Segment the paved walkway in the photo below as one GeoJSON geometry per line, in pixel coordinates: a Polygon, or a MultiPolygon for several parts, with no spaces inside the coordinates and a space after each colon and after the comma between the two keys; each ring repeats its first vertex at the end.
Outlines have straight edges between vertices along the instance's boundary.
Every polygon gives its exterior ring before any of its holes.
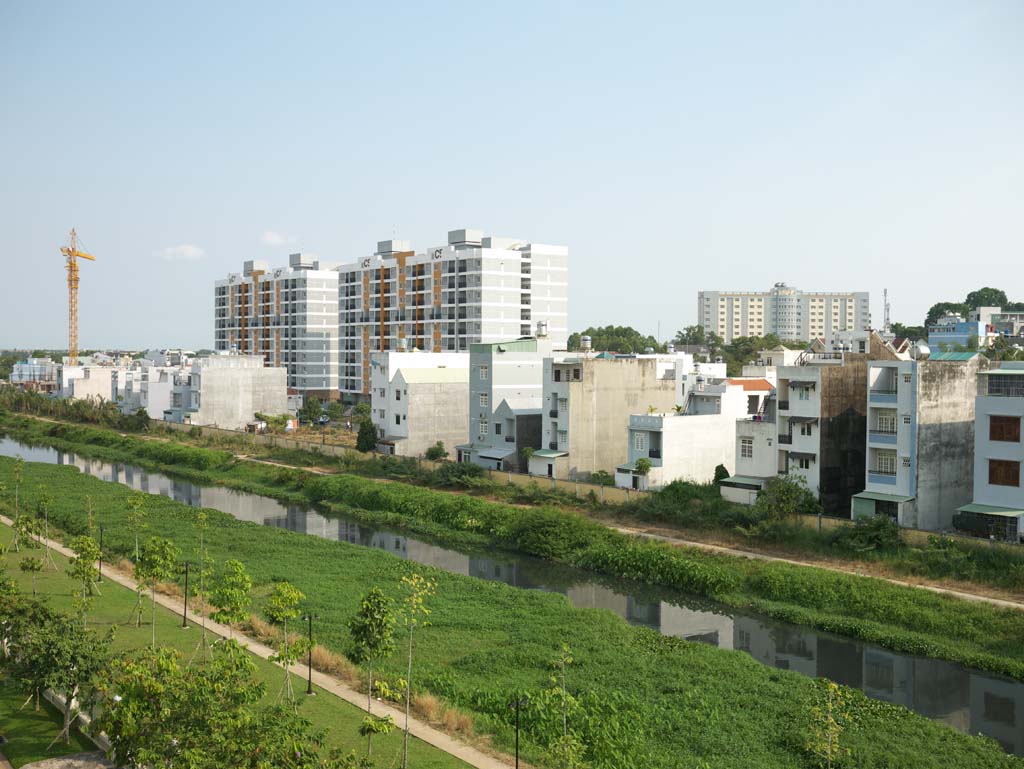
{"type": "MultiPolygon", "coordinates": [[[[513,758],[492,756],[462,742],[416,718],[410,718],[410,734],[478,769],[507,769],[513,765],[513,758]]],[[[330,675],[314,670],[312,674],[312,683],[362,710],[366,711],[366,696],[330,675]]],[[[227,626],[206,618],[206,629],[212,633],[225,638],[232,637],[240,643],[245,644],[250,652],[264,659],[268,659],[276,653],[274,649],[227,626]]],[[[377,716],[390,715],[399,727],[404,726],[405,711],[385,703],[375,702],[373,706],[373,714],[377,716]]],[[[137,590],[137,583],[131,577],[112,569],[105,569],[103,575],[105,580],[113,581],[133,591],[137,590]]],[[[158,604],[180,615],[184,608],[182,600],[177,598],[158,593],[156,599],[158,604]]],[[[50,539],[49,546],[66,557],[73,557],[74,553],[60,543],[50,539]]],[[[304,680],[307,675],[306,666],[295,664],[290,667],[291,672],[304,680]]],[[[0,514],[0,522],[12,527],[12,520],[0,514]]],[[[48,769],[51,764],[40,764],[48,769]]],[[[75,765],[68,764],[67,769],[75,765]]]]}
{"type": "Polygon", "coordinates": [[[71,755],[24,764],[23,769],[115,769],[115,765],[105,759],[101,753],[94,752],[71,755]]]}
{"type": "Polygon", "coordinates": [[[902,586],[920,589],[969,601],[985,603],[999,607],[1024,611],[1024,602],[1006,600],[958,590],[892,578],[872,575],[855,567],[846,568],[832,564],[800,560],[770,555],[763,553],[728,547],[654,533],[643,529],[606,523],[605,525],[617,532],[667,543],[674,546],[689,547],[726,555],[820,569],[863,577],[869,577],[902,586]]]}

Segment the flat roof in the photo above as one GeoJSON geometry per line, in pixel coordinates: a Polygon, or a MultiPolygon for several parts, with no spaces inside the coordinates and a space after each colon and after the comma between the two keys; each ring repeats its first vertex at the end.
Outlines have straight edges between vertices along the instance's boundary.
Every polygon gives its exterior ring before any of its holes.
{"type": "Polygon", "coordinates": [[[508,456],[515,453],[515,449],[484,449],[477,452],[481,458],[498,460],[503,459],[508,456]]]}
{"type": "Polygon", "coordinates": [[[722,485],[734,486],[732,485],[755,486],[759,488],[763,488],[767,481],[766,479],[737,475],[722,479],[719,483],[722,485]]]}
{"type": "Polygon", "coordinates": [[[852,495],[856,498],[868,499],[877,501],[898,502],[904,502],[911,501],[915,497],[882,493],[876,492],[865,491],[852,495]]]}
{"type": "Polygon", "coordinates": [[[568,455],[569,452],[552,450],[535,450],[532,456],[546,458],[556,458],[568,455]]]}
{"type": "Polygon", "coordinates": [[[400,368],[397,372],[407,384],[420,383],[468,383],[469,371],[467,367],[451,367],[439,366],[435,367],[415,368],[400,368]]]}
{"type": "Polygon", "coordinates": [[[972,503],[958,508],[958,512],[991,515],[1003,517],[1019,517],[1024,515],[1024,509],[1018,509],[972,503]]]}
{"type": "Polygon", "coordinates": [[[927,360],[932,361],[966,361],[971,360],[978,356],[978,352],[940,352],[931,355],[927,360]]]}

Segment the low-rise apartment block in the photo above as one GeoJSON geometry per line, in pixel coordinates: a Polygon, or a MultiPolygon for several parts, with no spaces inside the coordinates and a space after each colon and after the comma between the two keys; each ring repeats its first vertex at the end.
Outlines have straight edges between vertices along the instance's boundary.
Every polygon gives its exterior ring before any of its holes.
{"type": "Polygon", "coordinates": [[[287,380],[289,375],[284,367],[266,367],[261,355],[236,355],[226,354],[195,359],[175,376],[171,394],[171,405],[162,416],[167,421],[199,425],[209,425],[226,429],[241,430],[254,419],[256,413],[278,415],[286,413],[288,408],[287,380]]]}
{"type": "Polygon", "coordinates": [[[1024,420],[1024,362],[1002,362],[998,367],[979,372],[977,396],[975,401],[973,501],[959,509],[958,527],[1012,542],[1020,542],[1024,531],[1021,520],[1024,515],[1024,488],[1021,470],[1024,463],[1024,445],[1021,427],[1024,420]]]}
{"type": "Polygon", "coordinates": [[[626,431],[630,422],[630,415],[642,410],[670,411],[676,403],[676,369],[678,360],[687,358],[692,367],[692,355],[623,355],[580,353],[558,358],[546,358],[543,363],[542,445],[532,455],[528,464],[530,474],[573,480],[584,480],[593,472],[602,470],[610,473],[628,457],[626,431]]]}
{"type": "Polygon", "coordinates": [[[466,442],[468,434],[469,353],[384,352],[372,354],[371,363],[371,416],[378,433],[378,452],[403,456],[421,456],[430,447],[441,441],[450,453],[455,454],[455,446],[466,442]]]}
{"type": "Polygon", "coordinates": [[[711,482],[718,464],[732,472],[734,468],[735,426],[738,419],[759,414],[766,400],[774,390],[772,383],[760,378],[735,378],[706,382],[698,376],[684,403],[671,412],[649,413],[636,413],[630,416],[628,428],[628,461],[615,469],[616,486],[645,490],[658,489],[675,480],[684,480],[701,483],[711,482]],[[646,474],[638,469],[637,461],[646,459],[650,467],[646,474]]]}
{"type": "Polygon", "coordinates": [[[469,433],[467,442],[457,446],[457,461],[473,462],[487,468],[522,471],[526,469],[525,448],[541,449],[544,360],[553,357],[552,340],[544,334],[543,324],[537,337],[501,342],[471,344],[470,349],[469,392],[469,433]]]}
{"type": "Polygon", "coordinates": [[[867,331],[871,325],[871,319],[868,292],[804,292],[783,283],[776,283],[771,290],[763,292],[729,291],[699,291],[697,298],[697,321],[707,332],[716,334],[727,343],[738,337],[776,335],[783,340],[809,341],[816,338],[830,339],[840,331],[867,331]]]}
{"type": "Polygon", "coordinates": [[[987,369],[987,361],[976,353],[932,352],[922,344],[914,349],[915,359],[903,361],[871,361],[868,371],[867,461],[864,490],[853,497],[852,515],[889,515],[902,526],[934,531],[951,528],[957,510],[970,502],[973,491],[977,380],[979,371],[987,369]]]}

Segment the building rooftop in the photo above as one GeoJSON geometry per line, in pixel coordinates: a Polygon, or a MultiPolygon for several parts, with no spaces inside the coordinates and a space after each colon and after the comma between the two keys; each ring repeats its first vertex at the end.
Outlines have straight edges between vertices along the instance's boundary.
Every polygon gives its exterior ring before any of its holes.
{"type": "Polygon", "coordinates": [[[931,355],[927,360],[930,361],[968,361],[973,359],[978,356],[978,352],[939,352],[931,355]]]}
{"type": "Polygon", "coordinates": [[[744,391],[770,391],[775,388],[768,380],[761,378],[752,379],[742,378],[729,378],[725,380],[728,384],[741,386],[744,391]]]}
{"type": "Polygon", "coordinates": [[[440,367],[412,368],[402,368],[397,372],[407,384],[418,383],[444,383],[459,382],[468,383],[469,375],[468,367],[440,367]]]}

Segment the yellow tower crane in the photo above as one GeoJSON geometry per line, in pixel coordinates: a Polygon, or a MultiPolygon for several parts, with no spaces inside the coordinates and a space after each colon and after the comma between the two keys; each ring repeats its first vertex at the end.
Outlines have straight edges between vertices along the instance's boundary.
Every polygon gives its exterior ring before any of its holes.
{"type": "Polygon", "coordinates": [[[69,330],[68,364],[74,367],[78,362],[78,301],[79,271],[77,259],[81,258],[95,261],[95,257],[78,249],[77,231],[73,228],[70,232],[69,245],[60,249],[61,253],[66,256],[66,267],[68,274],[69,330]]]}

